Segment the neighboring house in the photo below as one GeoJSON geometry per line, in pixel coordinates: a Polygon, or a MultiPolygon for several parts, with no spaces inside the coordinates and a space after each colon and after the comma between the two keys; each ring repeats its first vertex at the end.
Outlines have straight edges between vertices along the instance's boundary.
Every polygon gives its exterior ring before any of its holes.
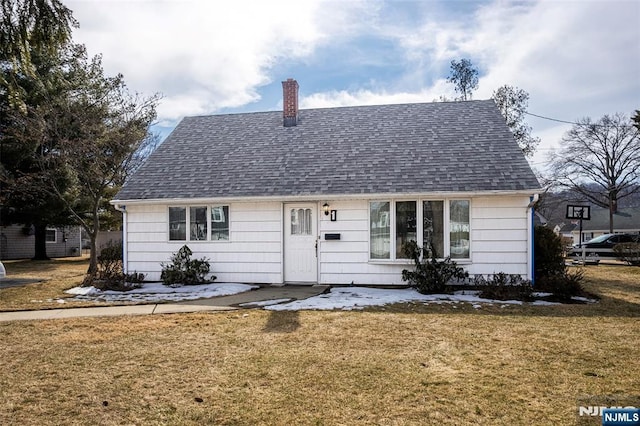
{"type": "Polygon", "coordinates": [[[571,249],[574,244],[573,240],[572,231],[578,226],[574,223],[568,222],[566,223],[562,222],[557,224],[553,227],[553,232],[561,238],[562,246],[565,254],[571,249]]]}
{"type": "Polygon", "coordinates": [[[574,229],[578,226],[576,223],[570,223],[572,222],[567,223],[561,222],[563,223],[556,224],[553,229],[554,233],[562,238],[567,238],[572,239],[572,233],[574,229]]]}
{"type": "Polygon", "coordinates": [[[284,111],[205,116],[185,118],[120,191],[112,203],[123,212],[125,271],[146,273],[148,281],[160,279],[161,264],[186,243],[197,257],[209,257],[212,271],[222,282],[352,284],[356,285],[402,285],[401,270],[412,267],[402,254],[402,243],[417,239],[419,245],[433,245],[439,257],[450,256],[471,274],[491,274],[499,272],[532,277],[533,204],[541,188],[493,100],[351,107],[298,110],[298,82],[290,79],[284,82],[284,111]]]}
{"type": "MultiPolygon", "coordinates": [[[[582,233],[582,241],[584,242],[601,235],[610,233],[609,218],[609,210],[601,208],[591,208],[591,216],[590,220],[583,220],[582,233]]],[[[618,212],[614,214],[613,222],[614,226],[614,233],[640,233],[640,207],[618,209],[618,212]]],[[[573,243],[577,245],[580,241],[580,233],[579,228],[577,225],[571,232],[573,243]]]]}
{"type": "MultiPolygon", "coordinates": [[[[33,228],[21,225],[0,226],[0,257],[2,260],[13,259],[27,259],[32,258],[35,254],[35,240],[33,228]]],[[[52,227],[47,229],[46,238],[46,248],[48,257],[54,257],[81,256],[81,233],[79,227],[70,227],[56,228],[52,227]]]]}

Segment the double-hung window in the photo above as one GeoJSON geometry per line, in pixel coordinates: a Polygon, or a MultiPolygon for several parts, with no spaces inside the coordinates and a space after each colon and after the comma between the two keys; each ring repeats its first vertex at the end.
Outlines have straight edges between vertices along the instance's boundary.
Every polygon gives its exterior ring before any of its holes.
{"type": "Polygon", "coordinates": [[[229,206],[183,206],[169,207],[169,241],[220,241],[229,240],[229,206]]]}
{"type": "Polygon", "coordinates": [[[45,239],[47,243],[56,243],[57,241],[57,230],[52,228],[47,228],[46,231],[45,239]]]}
{"type": "Polygon", "coordinates": [[[449,256],[456,259],[468,259],[470,255],[470,239],[469,200],[450,199],[452,200],[371,201],[370,206],[370,260],[389,260],[406,259],[402,251],[404,244],[410,241],[415,241],[426,249],[428,256],[443,258],[449,256]]]}

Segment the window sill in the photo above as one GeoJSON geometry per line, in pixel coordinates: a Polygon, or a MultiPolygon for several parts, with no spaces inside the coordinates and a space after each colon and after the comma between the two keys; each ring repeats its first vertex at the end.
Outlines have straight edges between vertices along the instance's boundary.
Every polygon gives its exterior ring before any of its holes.
{"type": "Polygon", "coordinates": [[[170,244],[174,243],[179,244],[195,244],[214,243],[228,243],[231,241],[229,240],[178,240],[168,240],[167,242],[170,244]]]}
{"type": "Polygon", "coordinates": [[[411,260],[407,259],[386,260],[384,259],[369,259],[368,262],[369,264],[390,265],[409,265],[413,263],[411,260]]]}
{"type": "MultiPolygon", "coordinates": [[[[386,260],[382,259],[369,259],[368,262],[369,264],[390,265],[412,265],[414,261],[407,259],[386,260]]],[[[450,259],[459,265],[468,265],[472,264],[471,259],[450,259]]],[[[444,261],[444,257],[437,260],[440,261],[444,261]]]]}

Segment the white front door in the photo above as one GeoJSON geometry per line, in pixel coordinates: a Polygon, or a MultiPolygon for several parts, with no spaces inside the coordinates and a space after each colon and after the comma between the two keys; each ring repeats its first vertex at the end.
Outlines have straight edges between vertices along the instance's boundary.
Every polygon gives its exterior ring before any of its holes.
{"type": "Polygon", "coordinates": [[[285,218],[284,222],[285,226],[284,257],[284,273],[286,282],[294,282],[317,283],[317,229],[316,204],[286,204],[284,211],[285,218]]]}

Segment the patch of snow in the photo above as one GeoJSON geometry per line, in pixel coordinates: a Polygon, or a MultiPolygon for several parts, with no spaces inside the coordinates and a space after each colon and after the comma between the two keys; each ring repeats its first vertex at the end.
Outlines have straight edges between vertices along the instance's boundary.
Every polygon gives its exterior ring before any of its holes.
{"type": "Polygon", "coordinates": [[[158,283],[146,283],[142,287],[124,292],[116,291],[103,291],[93,287],[76,287],[65,291],[66,293],[76,295],[72,300],[91,300],[111,302],[119,301],[142,302],[177,301],[232,295],[245,292],[259,287],[253,285],[241,284],[223,283],[181,286],[175,287],[168,286],[158,283]]]}
{"type": "Polygon", "coordinates": [[[65,291],[65,293],[75,295],[89,295],[93,293],[98,292],[99,290],[92,286],[88,286],[90,287],[74,287],[65,291]]]}
{"type": "Polygon", "coordinates": [[[532,296],[537,298],[548,297],[553,295],[553,293],[543,292],[532,292],[532,296]]]}
{"type": "Polygon", "coordinates": [[[266,309],[276,311],[309,309],[314,310],[324,310],[341,309],[345,310],[360,309],[369,306],[374,306],[414,301],[426,300],[427,295],[423,295],[412,289],[380,289],[364,287],[335,287],[330,290],[330,292],[306,299],[302,300],[297,300],[290,303],[267,306],[266,309]]]}
{"type": "Polygon", "coordinates": [[[285,298],[281,299],[276,299],[261,301],[243,303],[238,306],[245,307],[263,307],[272,305],[279,304],[292,301],[294,299],[288,298],[285,298]]]}
{"type": "MultiPolygon", "coordinates": [[[[446,304],[455,309],[464,304],[469,304],[475,309],[479,309],[484,305],[494,304],[502,308],[515,305],[523,305],[523,301],[513,300],[501,301],[481,298],[477,290],[460,290],[450,294],[434,294],[424,295],[413,289],[384,289],[364,287],[334,287],[327,293],[302,300],[294,300],[287,298],[243,303],[241,307],[257,307],[275,311],[294,310],[331,310],[336,309],[347,310],[362,309],[369,306],[382,306],[387,304],[413,302],[427,304],[446,304]]],[[[139,288],[124,292],[112,291],[102,291],[94,287],[75,287],[65,292],[76,297],[57,302],[88,300],[114,302],[132,302],[155,303],[165,301],[171,302],[223,296],[241,293],[257,288],[258,286],[242,284],[222,283],[173,287],[155,283],[148,283],[139,288]]],[[[559,303],[537,300],[529,305],[543,306],[558,305],[559,303]]],[[[592,303],[597,301],[584,298],[573,298],[577,300],[592,303]]],[[[535,297],[546,297],[548,293],[536,293],[535,297]]]]}
{"type": "Polygon", "coordinates": [[[480,298],[477,291],[464,290],[454,292],[454,294],[431,294],[425,295],[418,292],[414,289],[382,289],[362,287],[334,287],[327,293],[306,299],[274,305],[264,306],[268,310],[280,311],[289,310],[329,310],[338,309],[345,310],[362,309],[369,306],[377,306],[395,303],[416,302],[421,302],[425,304],[434,304],[451,303],[453,308],[457,308],[456,303],[471,303],[476,310],[483,304],[522,305],[522,301],[515,300],[501,301],[480,298]]]}
{"type": "Polygon", "coordinates": [[[572,300],[579,301],[587,303],[595,303],[598,301],[596,300],[578,296],[574,296],[573,298],[572,296],[572,300]]]}

